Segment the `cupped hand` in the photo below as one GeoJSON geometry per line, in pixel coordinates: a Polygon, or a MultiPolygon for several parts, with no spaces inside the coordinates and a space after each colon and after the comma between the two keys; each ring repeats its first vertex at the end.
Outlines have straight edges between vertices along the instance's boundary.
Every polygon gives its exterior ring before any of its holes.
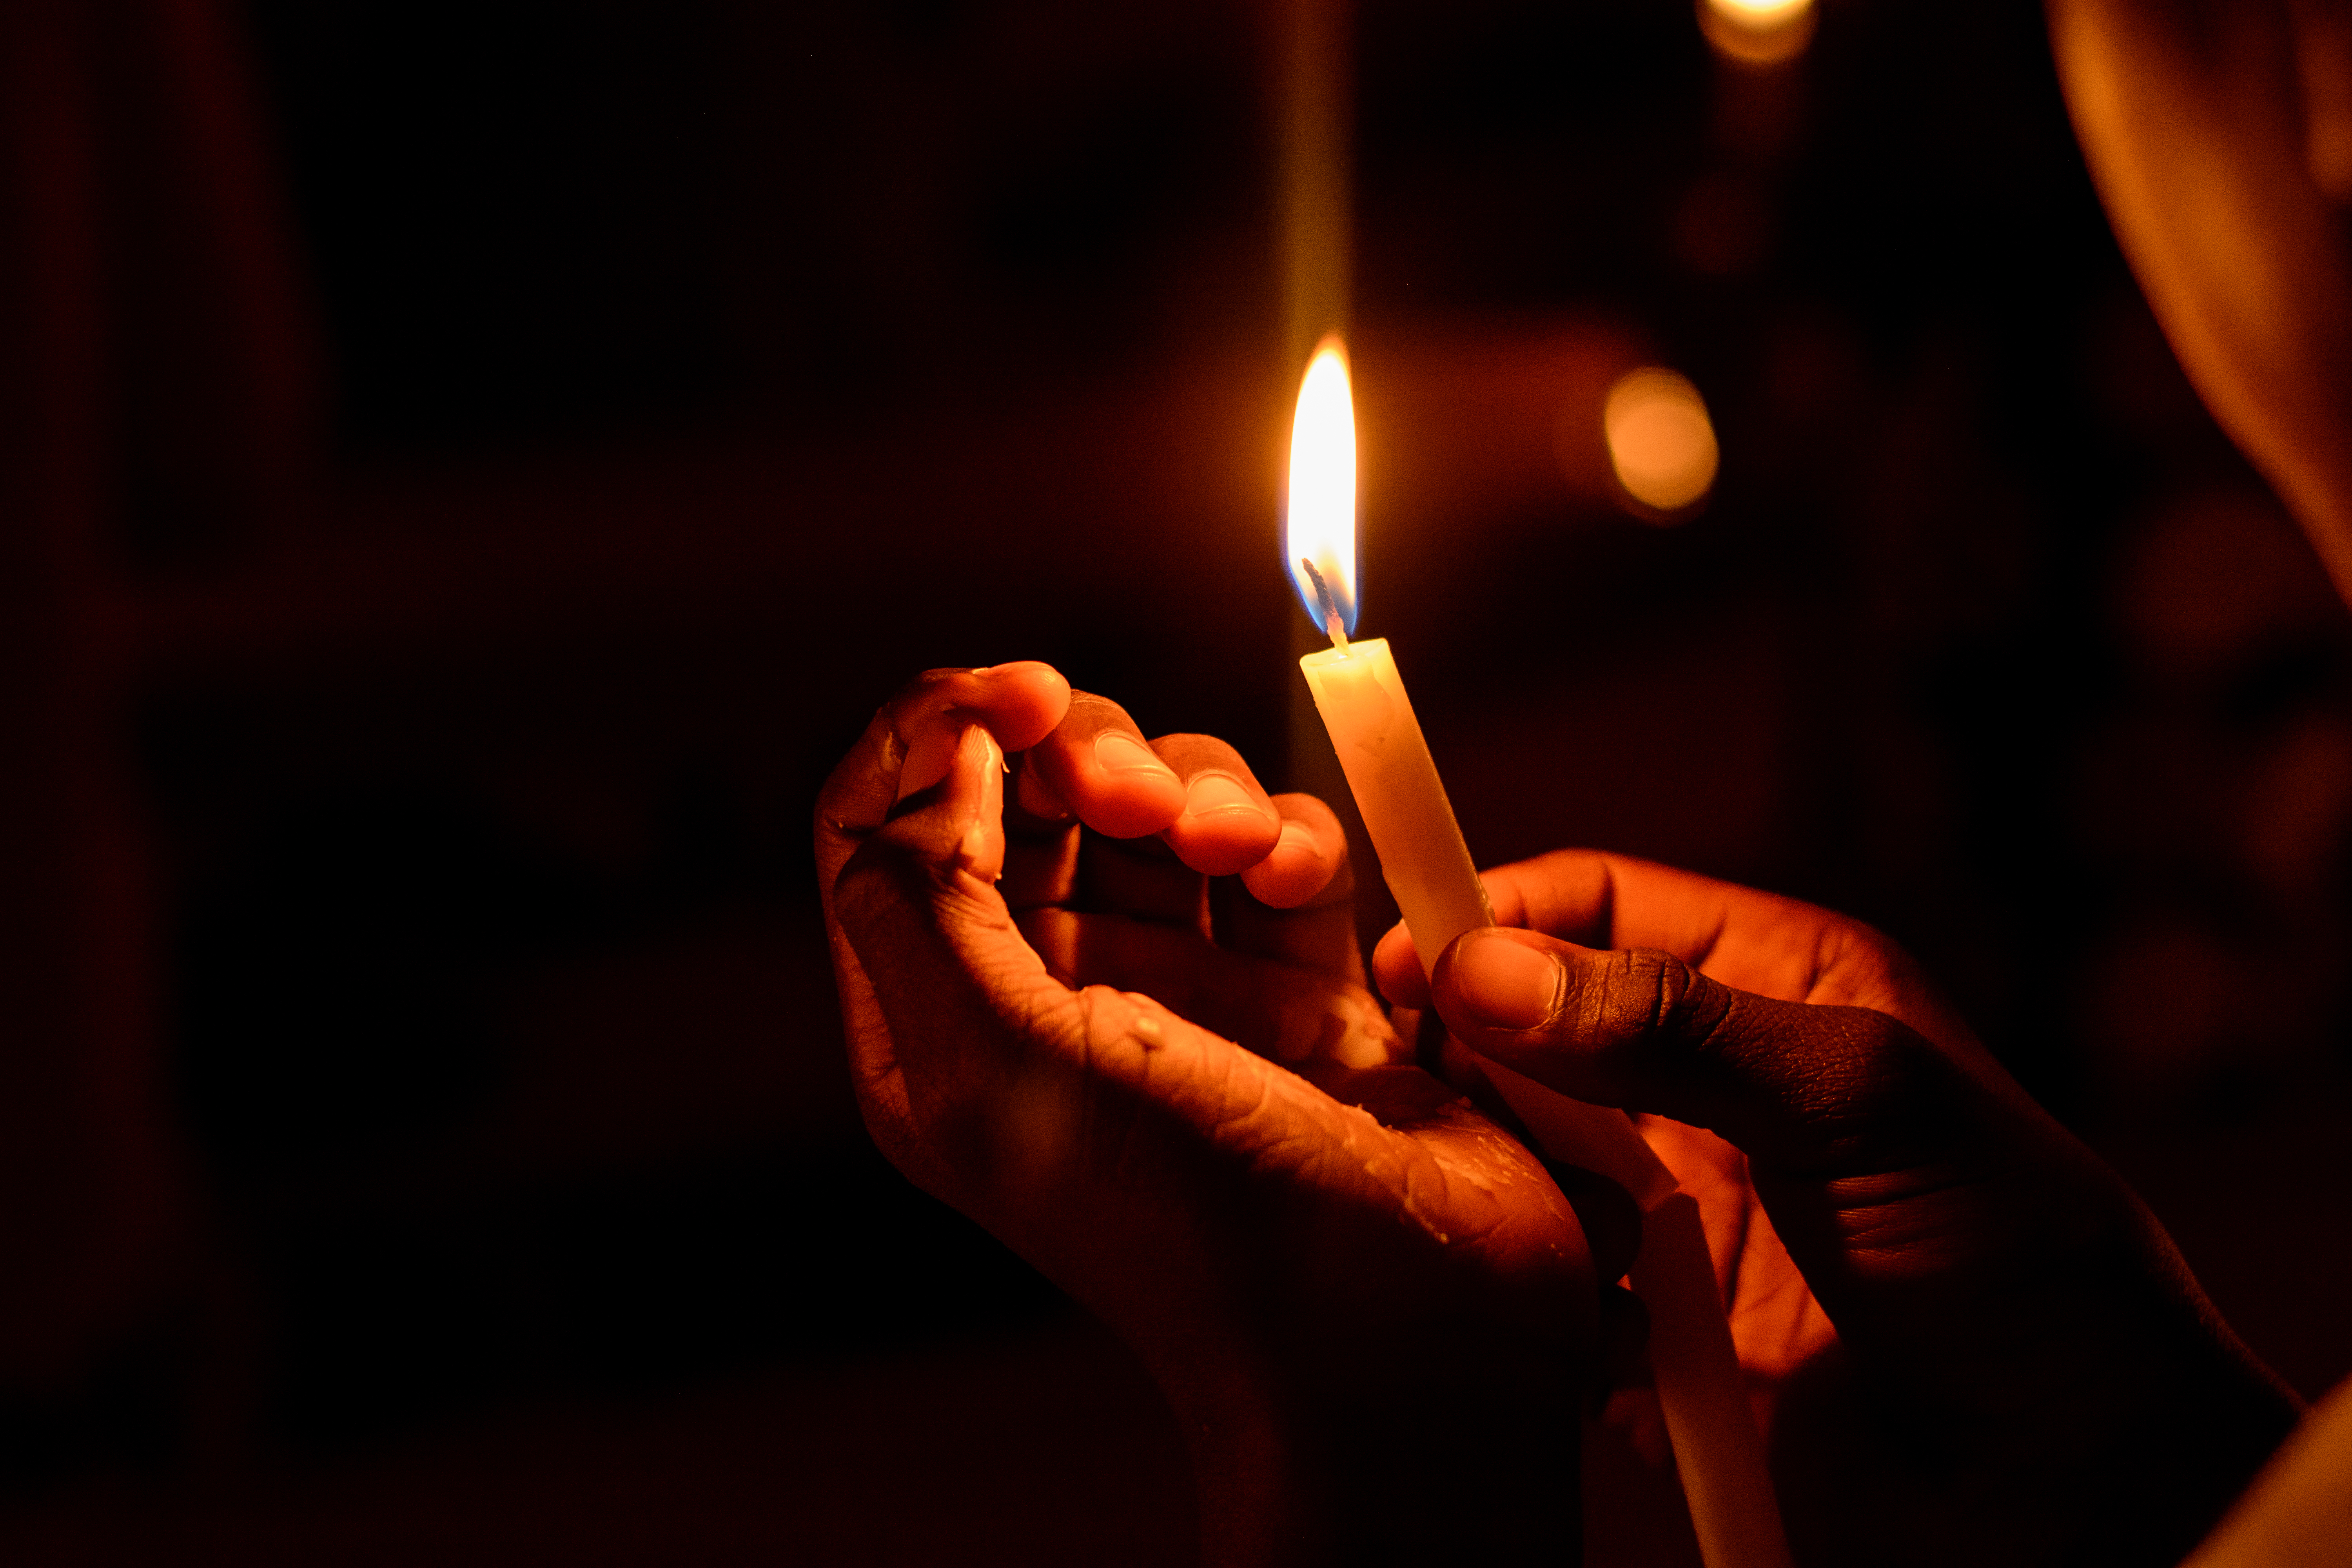
{"type": "Polygon", "coordinates": [[[1733,1322],[1745,1361],[1788,1375],[1774,1458],[1801,1561],[1885,1562],[1896,1538],[1904,1563],[2176,1563],[2294,1423],[2294,1402],[2222,1326],[2159,1226],[2118,1178],[2025,1094],[1886,938],[1822,909],[1622,857],[1570,850],[1486,874],[1501,928],[1457,939],[1425,985],[1408,936],[1391,931],[1374,956],[1382,988],[1402,1005],[1432,1005],[1462,1045],[1572,1096],[1709,1130],[1738,1149],[1776,1238],[1760,1233],[1741,1255],[1733,1322]],[[1801,1333],[1808,1303],[1789,1288],[1779,1243],[1835,1330],[1836,1345],[1818,1335],[1801,1366],[1772,1336],[1801,1333]]]}
{"type": "Polygon", "coordinates": [[[1145,737],[1117,704],[1070,689],[1047,666],[1021,664],[928,673],[887,703],[826,784],[817,807],[816,848],[856,1089],[870,1130],[902,1171],[994,1232],[1123,1333],[1168,1392],[1192,1444],[1213,1560],[1287,1562],[1557,1546],[1572,1540],[1576,1384],[1592,1342],[1593,1272],[1575,1215],[1537,1161],[1411,1059],[1362,982],[1352,938],[1344,841],[1328,810],[1306,795],[1268,796],[1233,748],[1207,736],[1145,737]]]}

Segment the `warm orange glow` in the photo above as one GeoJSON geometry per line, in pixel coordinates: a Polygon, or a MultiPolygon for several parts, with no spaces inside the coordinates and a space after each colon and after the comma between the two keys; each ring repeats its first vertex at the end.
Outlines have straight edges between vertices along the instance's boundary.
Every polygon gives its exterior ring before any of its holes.
{"type": "Polygon", "coordinates": [[[1719,53],[1741,64],[1755,66],[1778,65],[1801,54],[1810,41],[1815,23],[1813,0],[1698,0],[1699,21],[1706,35],[1719,53]]]}
{"type": "Polygon", "coordinates": [[[1603,408],[1604,432],[1613,469],[1626,494],[1651,513],[1670,516],[1693,506],[1709,491],[1718,468],[1718,448],[1704,401],[1690,381],[1670,370],[1643,367],[1621,377],[1609,391],[1603,408]]]}
{"type": "Polygon", "coordinates": [[[1294,421],[1284,545],[1286,567],[1312,621],[1321,630],[1325,624],[1315,585],[1300,562],[1311,561],[1329,587],[1344,628],[1352,631],[1357,614],[1357,449],[1350,384],[1345,343],[1335,334],[1322,340],[1303,377],[1294,421]]]}

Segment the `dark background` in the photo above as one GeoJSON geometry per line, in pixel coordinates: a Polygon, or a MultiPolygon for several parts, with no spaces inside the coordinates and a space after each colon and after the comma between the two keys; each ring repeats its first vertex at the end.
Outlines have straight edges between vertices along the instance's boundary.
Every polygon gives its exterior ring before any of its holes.
{"type": "MultiPolygon", "coordinates": [[[[0,1541],[22,1562],[1183,1562],[1191,1506],[1173,1426],[1124,1353],[995,1243],[905,1184],[866,1143],[844,1075],[805,839],[814,785],[885,693],[922,666],[1043,657],[1160,730],[1214,730],[1286,776],[1295,621],[1274,537],[1291,380],[1276,286],[1269,11],[1245,4],[759,4],[744,0],[29,0],[0,21],[6,207],[0,215],[0,1541]]],[[[1393,637],[1475,852],[1488,863],[1577,842],[1651,856],[1852,910],[1913,947],[2021,1078],[2141,1184],[2233,1322],[2306,1394],[2347,1372],[2345,1080],[2352,691],[2344,614],[2292,526],[2200,411],[2120,261],[2073,145],[2035,6],[1828,0],[1808,55],[1770,73],[1719,65],[1677,0],[1371,0],[1358,14],[1355,351],[1365,454],[1365,632],[1393,637]],[[1607,381],[1644,361],[1684,370],[1710,401],[1725,462],[1706,508],[1667,529],[1615,504],[1597,435],[1607,381]]]]}

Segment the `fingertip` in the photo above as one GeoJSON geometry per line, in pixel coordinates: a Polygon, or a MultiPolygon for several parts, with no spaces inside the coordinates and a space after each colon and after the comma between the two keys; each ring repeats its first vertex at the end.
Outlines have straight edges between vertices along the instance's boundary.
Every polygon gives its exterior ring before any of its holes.
{"type": "Polygon", "coordinates": [[[1159,737],[1150,743],[1152,751],[1181,782],[1182,809],[1162,832],[1163,839],[1184,865],[1210,876],[1238,875],[1265,859],[1278,845],[1284,818],[1239,752],[1227,743],[1212,736],[1179,733],[1159,737]]]}
{"type": "Polygon", "coordinates": [[[1271,797],[1271,804],[1281,818],[1277,839],[1264,859],[1240,873],[1246,889],[1260,902],[1275,909],[1295,909],[1310,902],[1330,889],[1348,860],[1345,833],[1328,805],[1311,795],[1287,794],[1271,797]]]}
{"type": "Polygon", "coordinates": [[[1396,1006],[1426,1009],[1431,1005],[1430,987],[1409,932],[1401,921],[1381,938],[1373,952],[1372,968],[1375,981],[1382,995],[1396,1006]]]}
{"type": "Polygon", "coordinates": [[[1328,884],[1336,867],[1328,863],[1311,829],[1297,822],[1285,821],[1274,847],[1264,858],[1240,872],[1244,888],[1260,902],[1275,909],[1294,909],[1310,900],[1328,884]]]}
{"type": "Polygon", "coordinates": [[[1001,879],[1006,849],[1003,824],[1004,752],[988,728],[977,723],[968,726],[959,742],[950,778],[950,810],[962,828],[956,853],[958,868],[992,886],[1001,879]]]}
{"type": "Polygon", "coordinates": [[[942,869],[967,872],[983,884],[993,885],[1001,876],[1004,852],[1003,813],[1004,784],[1003,752],[985,725],[967,721],[950,730],[938,757],[936,776],[929,785],[902,795],[876,837],[909,851],[936,871],[942,869]]]}
{"type": "Polygon", "coordinates": [[[1042,661],[1024,660],[993,666],[971,672],[985,685],[985,696],[978,705],[985,710],[988,725],[1006,752],[1023,752],[1038,743],[1061,722],[1070,705],[1072,692],[1068,681],[1056,668],[1042,661]]]}
{"type": "Polygon", "coordinates": [[[1436,990],[1450,992],[1470,1021],[1487,1030],[1537,1030],[1559,1011],[1559,994],[1568,977],[1558,958],[1512,931],[1472,931],[1446,950],[1446,984],[1436,990]]]}
{"type": "Polygon", "coordinates": [[[1546,938],[1522,931],[1490,928],[1465,933],[1448,947],[1433,973],[1431,988],[1437,1009],[1458,1036],[1474,1043],[1496,1034],[1523,1034],[1544,1027],[1559,1014],[1567,982],[1566,969],[1546,938]]]}
{"type": "Polygon", "coordinates": [[[968,724],[984,725],[1003,752],[1025,751],[1052,731],[1069,704],[1070,691],[1066,681],[1051,667],[1035,660],[995,666],[928,670],[903,688],[884,707],[885,722],[901,748],[896,798],[902,800],[938,783],[946,773],[968,724]]]}
{"type": "Polygon", "coordinates": [[[1163,831],[1164,839],[1186,866],[1211,877],[1244,873],[1266,859],[1279,845],[1283,821],[1252,782],[1222,772],[1194,773],[1185,784],[1182,813],[1163,831]]]}

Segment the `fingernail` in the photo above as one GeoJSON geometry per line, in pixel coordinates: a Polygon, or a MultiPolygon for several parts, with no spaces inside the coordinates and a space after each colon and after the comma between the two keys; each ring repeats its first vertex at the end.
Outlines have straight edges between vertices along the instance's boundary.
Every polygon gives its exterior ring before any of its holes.
{"type": "Polygon", "coordinates": [[[1563,977],[1559,963],[1551,954],[1519,944],[1505,936],[1484,936],[1466,941],[1454,953],[1452,972],[1463,1004],[1476,1023],[1497,1029],[1522,1030],[1538,1026],[1551,1018],[1559,1005],[1563,977]]]}
{"type": "Polygon", "coordinates": [[[1125,733],[1107,731],[1097,736],[1094,748],[1097,765],[1110,773],[1160,775],[1173,778],[1172,771],[1148,747],[1125,733]]]}
{"type": "Polygon", "coordinates": [[[1290,850],[1304,854],[1319,861],[1321,857],[1314,834],[1303,825],[1294,822],[1286,822],[1281,829],[1276,847],[1276,851],[1290,850]]]}
{"type": "Polygon", "coordinates": [[[1197,775],[1187,788],[1185,814],[1193,817],[1240,812],[1264,816],[1267,811],[1240,782],[1227,774],[1209,773],[1197,775]]]}

